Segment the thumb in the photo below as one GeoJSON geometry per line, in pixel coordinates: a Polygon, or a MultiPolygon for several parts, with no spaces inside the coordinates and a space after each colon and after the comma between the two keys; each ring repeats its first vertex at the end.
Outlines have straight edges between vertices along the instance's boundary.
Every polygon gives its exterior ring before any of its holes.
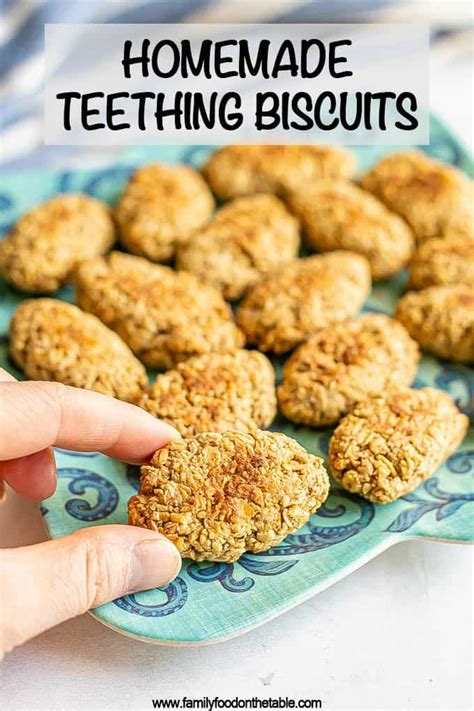
{"type": "Polygon", "coordinates": [[[63,621],[125,594],[164,585],[174,579],[180,570],[181,558],[175,546],[161,534],[146,529],[125,525],[109,525],[82,529],[60,539],[26,547],[0,551],[0,607],[2,611],[2,632],[0,636],[0,656],[30,638],[63,621]]]}

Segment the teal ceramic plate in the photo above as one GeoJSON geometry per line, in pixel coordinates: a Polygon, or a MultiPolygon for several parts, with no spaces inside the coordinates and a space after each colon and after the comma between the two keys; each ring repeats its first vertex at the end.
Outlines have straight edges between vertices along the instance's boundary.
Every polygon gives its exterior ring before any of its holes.
{"type": "MultiPolygon", "coordinates": [[[[203,644],[228,639],[266,622],[334,583],[390,546],[406,538],[419,537],[461,542],[471,541],[473,534],[473,513],[474,433],[472,429],[460,449],[431,478],[412,493],[387,506],[378,506],[334,487],[328,501],[304,528],[264,554],[244,556],[235,564],[185,562],[179,577],[167,587],[121,598],[92,611],[94,617],[118,631],[150,642],[168,644],[203,644]]],[[[127,522],[127,500],[138,488],[138,471],[96,453],[88,454],[57,450],[59,482],[55,495],[43,503],[42,511],[50,536],[56,537],[86,526],[127,522]]],[[[203,147],[154,149],[134,148],[126,154],[122,164],[113,168],[91,172],[24,172],[6,175],[0,197],[0,220],[3,232],[27,208],[57,192],[80,190],[112,202],[120,191],[133,165],[157,158],[199,165],[208,149],[203,147]]],[[[472,370],[425,356],[420,365],[415,386],[433,385],[449,392],[462,410],[472,416],[474,377],[472,370]]],[[[437,120],[432,120],[430,153],[472,174],[472,164],[455,139],[437,120]]],[[[280,418],[272,427],[296,438],[311,452],[325,456],[331,431],[296,427],[280,418]]],[[[6,336],[11,312],[22,298],[0,283],[0,362],[20,377],[8,361],[6,336]]],[[[365,309],[391,313],[394,302],[403,289],[404,277],[375,287],[365,309]]],[[[378,149],[358,149],[361,168],[365,167],[386,151],[378,149]]],[[[64,289],[57,298],[70,298],[70,293],[64,289]]]]}

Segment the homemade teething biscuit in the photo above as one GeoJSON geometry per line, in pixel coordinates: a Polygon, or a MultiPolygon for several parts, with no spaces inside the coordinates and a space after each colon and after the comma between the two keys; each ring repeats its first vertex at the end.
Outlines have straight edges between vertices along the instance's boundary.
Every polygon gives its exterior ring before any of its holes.
{"type": "Polygon", "coordinates": [[[396,307],[395,316],[403,324],[410,334],[420,345],[425,350],[445,359],[465,363],[474,363],[474,288],[463,286],[446,285],[428,287],[420,291],[408,293],[400,299],[396,307]]]}
{"type": "Polygon", "coordinates": [[[347,251],[337,251],[293,261],[270,274],[249,291],[236,312],[237,322],[245,333],[249,343],[258,346],[259,350],[280,353],[289,351],[322,328],[347,320],[360,309],[369,293],[371,281],[369,264],[363,256],[347,251]]]}
{"type": "Polygon", "coordinates": [[[391,209],[405,219],[412,229],[418,242],[447,233],[466,235],[472,234],[474,215],[474,193],[472,181],[454,167],[441,163],[418,151],[413,150],[389,155],[383,158],[362,177],[361,186],[375,195],[391,209]]]}
{"type": "Polygon", "coordinates": [[[247,431],[268,427],[274,419],[276,412],[275,374],[271,363],[263,354],[256,351],[239,350],[234,353],[211,353],[193,357],[160,375],[144,395],[139,404],[154,416],[171,424],[185,437],[192,436],[202,432],[247,431]]]}
{"type": "Polygon", "coordinates": [[[408,493],[430,477],[463,440],[468,428],[468,418],[460,413],[447,393],[431,388],[416,390],[405,388],[366,400],[356,405],[350,413],[344,417],[331,438],[329,449],[329,462],[334,477],[348,490],[376,503],[389,503],[408,493]]]}
{"type": "Polygon", "coordinates": [[[107,325],[118,333],[143,363],[152,368],[165,369],[194,355],[211,352],[230,352],[243,345],[244,337],[235,324],[229,307],[218,290],[199,281],[194,275],[184,272],[176,272],[165,266],[153,264],[139,257],[114,252],[106,258],[93,260],[82,265],[76,275],[76,293],[78,304],[85,310],[95,314],[107,325]]]}
{"type": "Polygon", "coordinates": [[[297,256],[300,241],[298,222],[288,211],[282,202],[272,195],[257,195],[233,200],[219,210],[206,228],[194,236],[178,250],[177,267],[191,272],[203,280],[216,286],[222,291],[225,298],[229,300],[238,299],[266,273],[297,256]]]}
{"type": "Polygon", "coordinates": [[[327,498],[330,484],[322,460],[310,454],[294,440],[280,433],[256,431],[251,433],[232,432],[199,434],[195,437],[172,442],[156,452],[150,465],[142,467],[139,493],[129,500],[129,523],[161,532],[175,544],[183,557],[200,561],[204,560],[233,562],[246,552],[258,553],[278,544],[289,534],[299,529],[327,498]]]}
{"type": "Polygon", "coordinates": [[[341,147],[310,145],[232,145],[217,150],[210,157],[203,169],[203,175],[218,198],[222,200],[258,193],[274,193],[281,196],[288,189],[303,189],[310,180],[328,177],[351,178],[355,172],[356,162],[354,154],[341,147]]]}
{"type": "Polygon", "coordinates": [[[373,279],[384,279],[395,275],[407,264],[414,247],[414,240],[408,225],[397,215],[389,211],[379,200],[350,182],[338,179],[324,179],[312,183],[289,193],[289,203],[296,216],[301,220],[306,244],[318,252],[347,249],[365,256],[370,264],[373,279]]]}
{"type": "Polygon", "coordinates": [[[410,275],[408,287],[412,289],[422,289],[429,286],[442,285],[463,285],[471,288],[474,284],[474,239],[470,240],[463,236],[431,239],[421,244],[413,256],[410,263],[410,275]]]}
{"type": "Polygon", "coordinates": [[[68,281],[74,269],[83,261],[105,253],[113,244],[115,237],[115,231],[110,208],[94,198],[79,194],[68,194],[55,197],[31,209],[18,220],[6,238],[0,242],[0,273],[8,283],[21,291],[32,293],[50,293],[56,291],[68,281]]]}
{"type": "Polygon", "coordinates": [[[10,354],[15,362],[30,379],[54,381],[99,392],[125,401],[136,402],[141,395],[147,383],[146,370],[118,335],[109,329],[96,317],[82,311],[74,305],[56,299],[42,298],[23,301],[17,308],[12,318],[9,336],[10,354]]]}
{"type": "Polygon", "coordinates": [[[367,314],[348,322],[333,325],[320,331],[296,350],[285,364],[282,384],[278,389],[278,398],[280,409],[286,418],[296,423],[316,427],[332,424],[337,421],[353,407],[355,403],[394,387],[410,385],[414,380],[419,359],[419,350],[416,342],[412,340],[403,326],[395,320],[381,314],[367,314]]]}
{"type": "Polygon", "coordinates": [[[210,219],[214,206],[214,200],[208,187],[198,172],[188,166],[179,165],[151,164],[138,169],[133,175],[126,187],[115,209],[115,215],[120,231],[120,240],[129,251],[154,261],[168,261],[174,254],[177,246],[187,241],[193,233],[202,228],[210,219]]]}

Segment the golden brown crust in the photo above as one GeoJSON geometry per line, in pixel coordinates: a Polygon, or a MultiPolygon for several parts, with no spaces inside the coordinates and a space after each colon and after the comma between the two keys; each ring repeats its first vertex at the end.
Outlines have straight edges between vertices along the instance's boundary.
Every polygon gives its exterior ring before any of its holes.
{"type": "Polygon", "coordinates": [[[421,245],[414,254],[410,263],[410,276],[408,288],[413,289],[422,289],[429,286],[440,285],[463,285],[470,288],[474,283],[474,240],[462,237],[436,238],[428,240],[421,245]]]}
{"type": "Polygon", "coordinates": [[[250,434],[234,432],[201,434],[194,438],[175,441],[155,453],[151,465],[142,467],[140,491],[129,502],[129,523],[161,532],[177,546],[183,557],[198,560],[234,562],[246,551],[258,553],[278,544],[289,534],[299,529],[327,498],[329,483],[323,460],[310,454],[295,441],[280,433],[256,431],[250,434]]]}
{"type": "Polygon", "coordinates": [[[231,310],[217,290],[199,281],[194,275],[183,272],[175,272],[167,267],[153,264],[139,257],[114,252],[106,258],[91,261],[82,265],[76,275],[76,290],[77,300],[81,308],[94,314],[123,338],[140,360],[150,367],[164,369],[197,354],[211,352],[230,352],[243,345],[244,339],[242,334],[234,323],[231,310]]]}
{"type": "Polygon", "coordinates": [[[55,197],[33,208],[21,217],[4,240],[0,242],[0,274],[15,288],[28,293],[51,293],[57,290],[68,281],[75,267],[83,261],[103,254],[111,247],[115,239],[115,231],[110,208],[94,198],[79,194],[68,194],[55,197]]]}
{"type": "Polygon", "coordinates": [[[337,251],[293,261],[265,278],[247,294],[236,313],[237,322],[247,336],[249,343],[257,345],[260,350],[281,353],[289,351],[319,330],[329,325],[344,321],[356,313],[363,304],[370,290],[370,269],[367,260],[360,255],[347,251],[337,251]]]}
{"type": "Polygon", "coordinates": [[[30,379],[54,381],[95,391],[130,402],[136,402],[142,394],[147,382],[146,370],[122,340],[94,316],[83,312],[74,305],[55,299],[42,298],[23,301],[17,308],[11,322],[9,338],[10,354],[15,362],[30,379]]]}
{"type": "Polygon", "coordinates": [[[210,218],[215,205],[211,192],[199,173],[188,166],[180,165],[151,164],[138,169],[133,175],[120,198],[115,211],[115,215],[120,231],[120,238],[125,247],[133,253],[148,258],[153,261],[167,261],[174,255],[177,245],[186,242],[194,232],[203,228],[210,218]]]}
{"type": "Polygon", "coordinates": [[[297,256],[300,242],[298,221],[287,210],[283,203],[274,196],[261,194],[237,199],[229,203],[218,211],[209,225],[201,232],[197,234],[178,250],[177,267],[191,272],[203,280],[214,285],[222,291],[225,298],[229,300],[238,299],[266,273],[297,256]]]}
{"type": "Polygon", "coordinates": [[[385,156],[360,179],[362,187],[375,195],[391,209],[405,219],[411,227],[418,242],[450,232],[461,235],[472,235],[474,215],[473,209],[474,201],[473,183],[465,175],[455,168],[441,163],[418,151],[409,151],[385,156]]]}
{"type": "Polygon", "coordinates": [[[448,360],[466,363],[474,363],[474,288],[447,285],[428,287],[417,292],[409,292],[399,300],[396,308],[395,317],[404,324],[410,334],[420,345],[423,349],[448,360]]]}
{"type": "Polygon", "coordinates": [[[331,438],[329,450],[329,462],[333,474],[343,487],[376,503],[389,503],[408,493],[433,474],[436,470],[463,440],[468,428],[468,418],[460,413],[447,393],[429,388],[411,390],[407,388],[370,399],[358,404],[341,422],[331,438]]]}
{"type": "Polygon", "coordinates": [[[257,351],[240,350],[230,354],[206,354],[194,357],[161,375],[144,395],[139,404],[154,416],[171,424],[185,437],[193,436],[201,432],[246,431],[269,427],[276,413],[275,374],[269,359],[257,351]]]}
{"type": "Polygon", "coordinates": [[[321,252],[343,249],[347,249],[365,256],[369,260],[373,279],[382,279],[396,275],[407,264],[414,247],[414,239],[408,226],[399,216],[391,212],[378,200],[369,193],[346,181],[338,179],[326,179],[316,181],[305,187],[291,192],[288,197],[290,206],[302,223],[306,243],[315,250],[321,252]]]}
{"type": "Polygon", "coordinates": [[[299,424],[317,427],[335,423],[358,402],[391,388],[410,385],[414,380],[419,359],[418,345],[412,340],[403,326],[395,320],[381,314],[367,314],[349,322],[335,325],[322,330],[297,349],[285,364],[282,384],[277,391],[280,409],[286,418],[299,424]]]}
{"type": "Polygon", "coordinates": [[[281,195],[288,189],[299,189],[311,180],[327,177],[351,178],[355,174],[356,162],[355,155],[340,147],[308,145],[233,145],[219,149],[213,153],[203,168],[203,174],[215,194],[222,200],[258,193],[273,193],[281,195]]]}

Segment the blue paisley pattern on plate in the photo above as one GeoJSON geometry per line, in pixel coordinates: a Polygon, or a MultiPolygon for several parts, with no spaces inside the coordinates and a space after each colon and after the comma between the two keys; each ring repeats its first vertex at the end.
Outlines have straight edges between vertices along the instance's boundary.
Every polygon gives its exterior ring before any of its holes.
{"type": "Polygon", "coordinates": [[[450,472],[462,475],[474,473],[474,449],[454,453],[454,454],[450,456],[446,463],[447,466],[450,472]]]}
{"type": "Polygon", "coordinates": [[[74,518],[88,522],[97,521],[106,518],[116,510],[119,499],[119,494],[116,486],[103,476],[93,471],[75,468],[58,468],[58,475],[59,479],[70,479],[68,486],[69,492],[77,496],[73,498],[68,498],[64,505],[68,514],[74,518]],[[85,498],[77,498],[85,495],[88,490],[94,490],[97,494],[96,504],[92,504],[85,498]]]}
{"type": "Polygon", "coordinates": [[[464,504],[474,501],[474,493],[458,494],[448,492],[440,489],[438,485],[438,479],[432,476],[413,492],[401,498],[409,503],[414,505],[413,506],[401,512],[390,525],[386,530],[389,531],[399,532],[406,531],[424,515],[431,512],[436,512],[436,520],[440,521],[456,513],[464,504]],[[432,500],[423,496],[426,493],[432,500]]]}
{"type": "Polygon", "coordinates": [[[318,510],[317,516],[313,516],[307,524],[295,534],[291,534],[279,545],[260,555],[279,556],[308,553],[326,548],[344,541],[358,534],[371,523],[375,515],[375,508],[372,503],[341,489],[332,489],[330,496],[323,506],[318,510]],[[350,518],[350,508],[359,508],[360,516],[354,521],[334,526],[322,526],[319,522],[319,517],[326,518],[337,518],[341,517],[350,518]],[[335,503],[342,498],[345,503],[335,503]]]}
{"type": "Polygon", "coordinates": [[[115,605],[126,612],[146,617],[164,617],[172,614],[180,610],[185,604],[188,598],[188,588],[183,578],[178,577],[166,587],[155,589],[166,596],[166,600],[161,603],[149,604],[139,601],[136,594],[127,595],[114,601],[115,605]]]}
{"type": "Polygon", "coordinates": [[[298,559],[280,562],[261,560],[256,556],[251,554],[245,554],[234,564],[220,563],[202,563],[190,562],[187,567],[187,574],[196,581],[204,583],[219,582],[225,590],[234,593],[248,592],[255,584],[255,580],[248,576],[238,579],[240,566],[246,571],[258,576],[272,576],[279,575],[288,571],[298,563],[298,559]]]}
{"type": "MultiPolygon", "coordinates": [[[[327,501],[304,527],[270,550],[260,554],[246,554],[233,564],[185,561],[179,577],[166,587],[123,597],[93,612],[99,619],[139,636],[158,639],[202,641],[219,638],[248,628],[250,619],[262,622],[325,587],[330,579],[340,577],[359,560],[367,560],[391,541],[414,535],[466,541],[472,539],[472,518],[474,459],[474,436],[472,431],[463,445],[431,478],[405,497],[387,506],[377,506],[334,486],[327,501]]],[[[97,453],[72,452],[56,447],[59,480],[57,493],[40,507],[52,537],[62,535],[84,526],[127,522],[127,500],[139,487],[139,468],[114,462],[97,453]]],[[[209,150],[207,146],[147,148],[133,147],[124,157],[123,164],[95,171],[69,172],[44,171],[35,178],[17,174],[8,177],[0,195],[0,230],[5,231],[25,209],[58,192],[83,191],[109,202],[116,200],[134,164],[158,160],[186,162],[196,167],[202,164],[209,150]]],[[[448,391],[461,409],[472,417],[474,405],[474,373],[471,369],[424,355],[418,371],[414,387],[435,386],[448,391]]],[[[455,139],[437,120],[432,119],[431,146],[422,148],[436,157],[454,164],[472,175],[473,169],[468,157],[455,139]]],[[[314,430],[289,423],[280,414],[271,427],[296,438],[311,452],[326,457],[333,428],[314,430]]],[[[8,360],[7,330],[11,313],[22,297],[0,281],[0,363],[18,378],[23,376],[8,360]]],[[[397,299],[405,288],[406,274],[376,286],[363,310],[391,314],[397,299]]],[[[356,149],[363,169],[387,150],[378,147],[356,149]]],[[[71,301],[73,291],[68,287],[58,292],[57,297],[71,301]]],[[[279,357],[274,363],[279,381],[284,359],[279,357]]]]}

